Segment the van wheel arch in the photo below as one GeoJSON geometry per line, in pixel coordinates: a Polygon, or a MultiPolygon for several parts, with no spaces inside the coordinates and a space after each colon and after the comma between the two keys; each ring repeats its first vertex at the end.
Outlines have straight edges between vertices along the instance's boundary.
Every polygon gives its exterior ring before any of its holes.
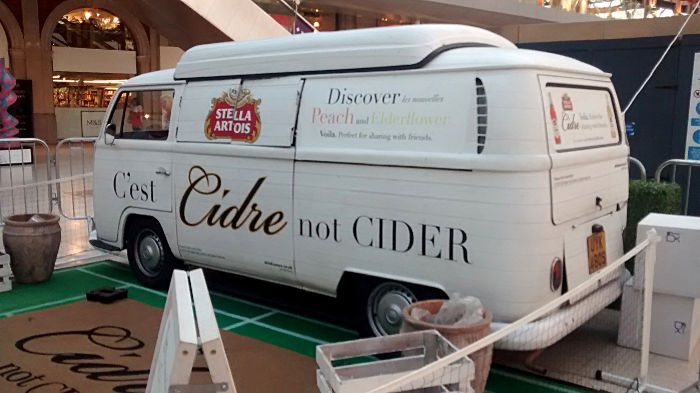
{"type": "Polygon", "coordinates": [[[379,297],[384,297],[384,303],[390,303],[396,310],[405,305],[417,301],[431,299],[444,299],[448,298],[447,294],[440,288],[354,272],[344,272],[337,289],[337,295],[339,299],[350,312],[357,329],[363,337],[370,337],[380,335],[397,333],[396,329],[400,326],[400,320],[398,325],[384,326],[377,320],[385,317],[372,318],[372,313],[376,311],[376,303],[380,301],[379,297]]]}
{"type": "Polygon", "coordinates": [[[148,287],[159,289],[164,289],[168,287],[172,273],[175,268],[181,268],[185,265],[174,256],[169,245],[166,237],[158,220],[150,216],[138,215],[129,215],[124,227],[124,245],[127,251],[130,266],[138,281],[148,287]]]}

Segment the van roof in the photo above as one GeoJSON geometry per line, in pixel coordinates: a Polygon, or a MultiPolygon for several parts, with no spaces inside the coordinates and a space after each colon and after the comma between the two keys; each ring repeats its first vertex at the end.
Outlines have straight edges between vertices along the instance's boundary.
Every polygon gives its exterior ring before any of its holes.
{"type": "Polygon", "coordinates": [[[515,48],[514,44],[499,35],[480,28],[461,25],[437,24],[426,24],[362,29],[297,35],[259,40],[210,44],[193,47],[185,52],[176,66],[174,77],[178,79],[205,78],[231,76],[301,73],[387,68],[392,67],[416,68],[446,49],[468,46],[487,46],[505,48],[515,48]]]}
{"type": "Polygon", "coordinates": [[[165,84],[172,84],[176,82],[173,77],[174,69],[170,69],[160,70],[137,75],[133,77],[128,79],[122,86],[136,87],[141,86],[147,86],[165,84]]]}

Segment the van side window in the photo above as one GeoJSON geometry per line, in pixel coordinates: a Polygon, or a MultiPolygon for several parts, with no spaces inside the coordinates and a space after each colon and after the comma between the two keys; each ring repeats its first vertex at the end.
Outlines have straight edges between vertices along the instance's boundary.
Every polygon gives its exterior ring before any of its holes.
{"type": "Polygon", "coordinates": [[[168,137],[170,118],[174,94],[174,90],[149,90],[147,91],[124,91],[120,93],[118,100],[109,118],[107,132],[113,134],[115,138],[128,139],[164,140],[168,137]]]}

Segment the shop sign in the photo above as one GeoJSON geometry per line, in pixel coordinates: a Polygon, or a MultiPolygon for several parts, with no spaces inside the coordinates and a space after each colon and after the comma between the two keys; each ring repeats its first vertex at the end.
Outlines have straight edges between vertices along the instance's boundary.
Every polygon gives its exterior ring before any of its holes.
{"type": "Polygon", "coordinates": [[[105,113],[104,111],[81,111],[81,135],[84,137],[94,137],[98,136],[102,127],[102,124],[105,113]]]}

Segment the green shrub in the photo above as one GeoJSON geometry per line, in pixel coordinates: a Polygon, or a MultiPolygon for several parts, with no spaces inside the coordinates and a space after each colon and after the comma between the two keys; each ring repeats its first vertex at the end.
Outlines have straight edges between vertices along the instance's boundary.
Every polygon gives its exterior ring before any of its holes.
{"type": "Polygon", "coordinates": [[[625,252],[633,248],[636,243],[637,223],[650,213],[681,214],[681,187],[676,183],[659,183],[651,181],[631,180],[629,186],[629,196],[627,216],[627,225],[624,236],[624,246],[625,252]]]}

